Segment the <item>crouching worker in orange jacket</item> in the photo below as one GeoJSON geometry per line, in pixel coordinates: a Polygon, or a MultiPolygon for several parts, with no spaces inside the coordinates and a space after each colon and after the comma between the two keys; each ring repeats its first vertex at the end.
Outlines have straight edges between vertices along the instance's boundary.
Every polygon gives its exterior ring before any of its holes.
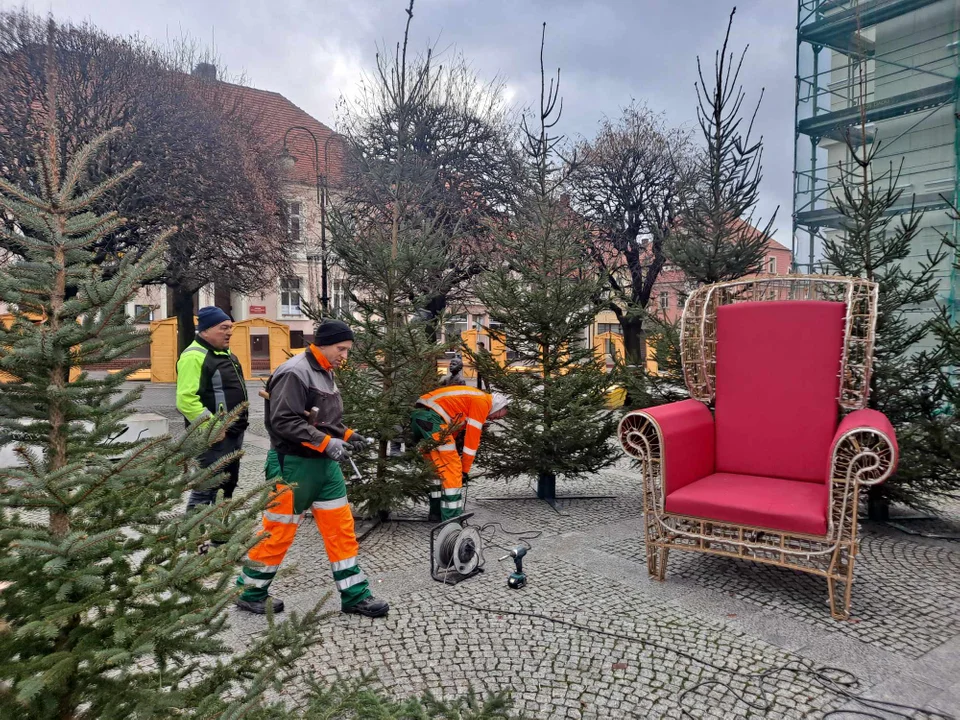
{"type": "Polygon", "coordinates": [[[414,437],[440,443],[424,454],[436,468],[441,485],[432,488],[430,500],[430,521],[445,521],[462,514],[464,504],[462,494],[463,477],[469,472],[480,442],[482,427],[487,421],[499,419],[506,415],[509,398],[499,393],[490,394],[469,386],[458,385],[442,387],[419,397],[412,415],[414,437]],[[462,458],[458,452],[455,438],[460,432],[464,433],[462,458]]]}
{"type": "Polygon", "coordinates": [[[334,378],[334,368],[344,363],[353,344],[353,333],[345,323],[337,320],[325,320],[316,327],[314,341],[305,352],[283,363],[266,384],[269,397],[265,406],[265,424],[271,443],[265,466],[267,480],[277,483],[272,502],[263,516],[263,538],[251,551],[236,584],[244,589],[236,604],[240,609],[263,615],[270,602],[275,613],[283,610],[283,602],[269,596],[269,587],[294,539],[301,517],[310,510],[323,539],[343,612],[375,617],[385,616],[390,608],[387,603],[372,596],[367,579],[358,564],[358,547],[344,479],[339,462],[364,446],[365,440],[344,425],[342,400],[334,378]],[[314,423],[307,420],[313,407],[317,409],[314,423]]]}

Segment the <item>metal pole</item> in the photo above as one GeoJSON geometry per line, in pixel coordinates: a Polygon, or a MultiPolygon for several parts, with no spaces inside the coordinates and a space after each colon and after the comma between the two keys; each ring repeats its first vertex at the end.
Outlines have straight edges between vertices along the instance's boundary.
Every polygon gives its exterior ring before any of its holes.
{"type": "Polygon", "coordinates": [[[331,133],[327,138],[324,144],[324,172],[322,176],[321,211],[321,305],[325,315],[329,315],[328,274],[328,265],[326,241],[326,209],[328,174],[328,150],[330,141],[335,137],[331,133]]]}
{"type": "MultiPolygon", "coordinates": [[[[812,45],[813,57],[813,71],[811,93],[813,103],[812,114],[814,118],[818,115],[819,103],[819,55],[822,47],[818,45],[812,45]]],[[[810,209],[814,211],[816,204],[817,174],[817,150],[819,141],[818,137],[811,136],[811,163],[810,198],[810,209]]],[[[808,274],[814,274],[815,242],[815,229],[809,225],[808,230],[809,239],[808,262],[808,274]]]]}
{"type": "MultiPolygon", "coordinates": [[[[288,128],[283,137],[283,148],[287,149],[287,137],[292,130],[301,130],[307,133],[313,141],[315,153],[314,162],[316,196],[321,215],[321,303],[322,313],[324,317],[329,315],[327,292],[327,279],[325,237],[325,195],[322,191],[319,158],[319,144],[315,135],[309,128],[299,125],[288,128]]],[[[325,164],[326,162],[326,144],[325,147],[325,164]]]]}

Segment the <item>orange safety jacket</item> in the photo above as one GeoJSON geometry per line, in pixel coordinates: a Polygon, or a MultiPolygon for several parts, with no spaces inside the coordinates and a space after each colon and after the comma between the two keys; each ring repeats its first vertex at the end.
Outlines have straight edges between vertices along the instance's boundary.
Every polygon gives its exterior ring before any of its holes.
{"type": "Polygon", "coordinates": [[[468,473],[479,446],[482,428],[491,410],[493,399],[490,394],[469,386],[446,386],[427,393],[419,398],[418,404],[436,412],[442,419],[446,430],[462,425],[465,427],[462,463],[462,472],[468,473]]]}

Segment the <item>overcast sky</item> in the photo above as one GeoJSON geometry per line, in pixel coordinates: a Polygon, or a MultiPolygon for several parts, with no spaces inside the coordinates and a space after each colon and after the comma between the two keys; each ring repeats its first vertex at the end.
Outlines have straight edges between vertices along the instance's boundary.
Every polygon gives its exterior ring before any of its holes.
{"type": "MultiPolygon", "coordinates": [[[[514,104],[521,108],[539,100],[538,51],[542,21],[547,21],[546,67],[561,67],[564,116],[559,130],[571,137],[592,136],[602,116],[615,117],[632,98],[666,114],[672,125],[695,123],[696,55],[711,63],[722,41],[727,17],[734,3],[718,0],[416,0],[412,30],[413,47],[419,50],[431,44],[444,53],[458,47],[482,77],[502,76],[514,104]]],[[[350,93],[361,73],[372,66],[378,43],[392,45],[402,36],[406,0],[152,0],[25,0],[26,7],[61,19],[88,20],[112,34],[141,34],[160,42],[185,33],[214,47],[230,74],[244,73],[248,85],[279,92],[326,124],[334,125],[337,98],[350,93]]],[[[793,0],[740,0],[731,42],[737,52],[750,43],[742,80],[751,106],[766,88],[756,127],[764,138],[764,179],[759,210],[764,220],[779,205],[775,237],[789,247],[791,205],[796,4],[793,0]]],[[[20,7],[21,1],[0,0],[2,9],[20,7]]]]}

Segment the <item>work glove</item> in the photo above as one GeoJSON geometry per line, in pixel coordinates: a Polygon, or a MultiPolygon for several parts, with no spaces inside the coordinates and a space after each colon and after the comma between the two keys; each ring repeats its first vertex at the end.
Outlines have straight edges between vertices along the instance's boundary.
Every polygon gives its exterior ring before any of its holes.
{"type": "Polygon", "coordinates": [[[348,443],[340,439],[334,438],[330,438],[325,450],[327,456],[337,462],[347,459],[351,454],[351,449],[348,443]]]}
{"type": "Polygon", "coordinates": [[[347,441],[352,453],[359,453],[364,451],[372,441],[372,439],[364,437],[358,434],[355,434],[347,441]]]}
{"type": "Polygon", "coordinates": [[[464,486],[468,484],[470,482],[470,478],[468,473],[464,472],[462,474],[462,483],[464,486]]]}

